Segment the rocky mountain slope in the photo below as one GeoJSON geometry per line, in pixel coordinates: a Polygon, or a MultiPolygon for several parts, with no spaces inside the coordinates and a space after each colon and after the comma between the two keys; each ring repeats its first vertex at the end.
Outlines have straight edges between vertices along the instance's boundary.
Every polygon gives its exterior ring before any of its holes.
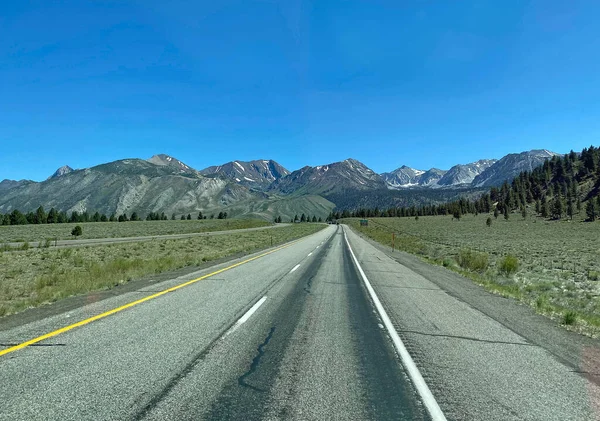
{"type": "Polygon", "coordinates": [[[288,170],[273,160],[254,160],[249,162],[239,161],[232,161],[219,166],[211,166],[200,171],[200,174],[207,176],[216,176],[231,180],[245,186],[262,190],[266,189],[272,183],[291,173],[288,170]]]}
{"type": "Polygon", "coordinates": [[[359,161],[352,159],[347,159],[343,161],[315,167],[306,166],[276,181],[270,186],[269,191],[274,193],[285,194],[317,194],[326,198],[330,195],[341,192],[351,190],[364,191],[381,189],[385,189],[386,185],[384,179],[359,161]]]}
{"type": "Polygon", "coordinates": [[[177,159],[163,154],[155,155],[149,159],[124,159],[76,171],[65,165],[43,182],[5,180],[0,183],[0,213],[7,213],[16,208],[25,212],[34,210],[41,205],[48,209],[52,207],[68,212],[77,211],[99,212],[107,214],[160,212],[180,214],[229,210],[230,215],[291,218],[297,212],[324,217],[334,207],[418,205],[420,203],[439,203],[461,196],[468,196],[511,179],[523,170],[531,170],[556,154],[545,150],[535,150],[516,154],[510,154],[499,160],[481,160],[467,165],[457,165],[446,171],[433,168],[427,171],[417,170],[403,166],[389,173],[378,174],[357,160],[351,159],[313,167],[309,166],[290,172],[273,160],[235,161],[198,171],[177,159]]]}
{"type": "Polygon", "coordinates": [[[65,175],[74,171],[73,168],[72,168],[67,165],[66,165],[57,169],[48,179],[56,178],[61,176],[65,175]]]}
{"type": "Polygon", "coordinates": [[[465,165],[460,164],[452,167],[436,183],[438,187],[465,185],[471,184],[477,176],[497,162],[497,160],[488,160],[484,159],[465,165]]]}
{"type": "Polygon", "coordinates": [[[501,185],[504,181],[511,180],[522,171],[531,171],[535,168],[543,164],[546,159],[549,159],[558,154],[547,150],[532,150],[526,152],[510,154],[505,156],[489,167],[474,178],[471,184],[476,187],[488,187],[501,185]]]}
{"type": "Polygon", "coordinates": [[[135,211],[144,215],[150,212],[185,213],[199,209],[217,209],[244,200],[261,200],[265,196],[250,191],[244,187],[221,179],[201,177],[193,170],[183,174],[180,165],[159,165],[140,159],[126,159],[71,172],[39,183],[29,183],[4,191],[0,196],[0,212],[6,213],[13,209],[32,210],[41,205],[48,209],[52,207],[69,212],[96,211],[107,214],[131,213],[135,211]]]}

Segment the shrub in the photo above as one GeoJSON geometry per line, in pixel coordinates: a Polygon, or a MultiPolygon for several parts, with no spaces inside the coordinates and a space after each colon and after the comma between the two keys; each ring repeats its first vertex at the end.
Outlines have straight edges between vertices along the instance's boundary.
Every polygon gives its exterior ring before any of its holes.
{"type": "Polygon", "coordinates": [[[72,235],[76,237],[77,237],[82,235],[82,228],[80,225],[76,225],[71,232],[71,236],[72,235]]]}
{"type": "Polygon", "coordinates": [[[460,250],[458,262],[461,267],[473,271],[482,272],[487,269],[489,262],[489,257],[487,253],[480,253],[472,251],[467,249],[460,250]]]}
{"type": "Polygon", "coordinates": [[[504,274],[505,276],[509,276],[517,272],[519,268],[519,263],[518,258],[512,255],[507,255],[499,261],[498,265],[498,269],[500,273],[504,274]]]}
{"type": "Polygon", "coordinates": [[[600,272],[596,271],[589,271],[588,275],[588,279],[594,281],[598,281],[600,278],[600,272]]]}
{"type": "Polygon", "coordinates": [[[29,242],[26,241],[21,245],[20,250],[21,250],[25,251],[29,249],[30,247],[30,246],[29,242]]]}
{"type": "Polygon", "coordinates": [[[445,267],[450,267],[454,264],[453,263],[452,259],[448,258],[444,258],[442,264],[445,267]]]}
{"type": "Polygon", "coordinates": [[[566,325],[572,325],[576,323],[578,317],[576,312],[574,311],[568,310],[570,311],[566,311],[563,315],[563,323],[566,325]]]}

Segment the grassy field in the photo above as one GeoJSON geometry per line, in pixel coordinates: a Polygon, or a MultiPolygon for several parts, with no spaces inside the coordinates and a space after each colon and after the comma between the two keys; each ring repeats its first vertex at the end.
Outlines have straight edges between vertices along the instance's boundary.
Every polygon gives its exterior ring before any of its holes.
{"type": "MultiPolygon", "coordinates": [[[[66,297],[91,291],[110,288],[137,278],[190,266],[197,266],[205,262],[242,252],[248,252],[289,241],[318,231],[324,228],[324,224],[294,224],[274,230],[262,230],[229,234],[211,237],[195,237],[187,239],[169,240],[155,240],[138,243],[119,244],[62,249],[33,249],[0,254],[0,316],[6,315],[66,297]]],[[[123,227],[128,223],[115,224],[123,227]]]]}
{"type": "Polygon", "coordinates": [[[78,239],[106,238],[148,236],[172,234],[182,234],[226,230],[267,226],[272,224],[265,221],[249,219],[229,219],[223,220],[213,219],[205,220],[174,220],[162,221],[108,222],[53,224],[0,226],[0,244],[12,242],[27,242],[51,240],[56,239],[60,240],[73,239],[71,232],[76,225],[82,226],[84,232],[78,239]]]}
{"type": "Polygon", "coordinates": [[[534,307],[538,312],[554,318],[581,331],[592,334],[600,334],[600,223],[592,223],[564,221],[545,221],[531,216],[524,219],[519,215],[512,214],[507,222],[501,216],[493,221],[489,228],[486,224],[487,215],[465,215],[458,221],[446,216],[411,218],[369,218],[369,227],[361,227],[357,218],[343,221],[378,242],[391,246],[393,232],[395,248],[425,257],[430,261],[462,273],[494,292],[520,300],[534,307]]]}

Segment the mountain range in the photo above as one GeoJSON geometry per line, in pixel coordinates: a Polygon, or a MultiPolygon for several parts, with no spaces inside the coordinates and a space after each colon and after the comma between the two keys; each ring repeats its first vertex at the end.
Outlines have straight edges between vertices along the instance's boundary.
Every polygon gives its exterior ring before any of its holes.
{"type": "Polygon", "coordinates": [[[65,165],[43,182],[4,180],[0,183],[0,212],[6,213],[16,209],[29,212],[41,205],[48,209],[52,207],[69,212],[96,211],[107,214],[163,212],[178,215],[201,211],[207,213],[224,210],[233,216],[272,219],[275,215],[287,220],[299,212],[324,217],[335,207],[343,209],[359,206],[401,206],[450,200],[462,195],[473,195],[486,189],[512,179],[522,171],[533,169],[556,154],[546,150],[533,150],[516,154],[510,154],[498,160],[484,159],[472,163],[455,165],[447,171],[438,169],[420,170],[403,166],[389,173],[378,174],[357,160],[350,159],[325,165],[307,166],[291,172],[273,160],[235,161],[198,170],[173,157],[163,154],[155,155],[148,159],[124,159],[83,169],[74,169],[65,165]]]}

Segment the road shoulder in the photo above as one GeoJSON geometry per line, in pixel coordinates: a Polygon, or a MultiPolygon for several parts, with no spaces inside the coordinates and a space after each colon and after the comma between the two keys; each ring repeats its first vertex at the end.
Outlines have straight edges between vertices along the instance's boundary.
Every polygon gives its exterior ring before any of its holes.
{"type": "Polygon", "coordinates": [[[468,279],[446,269],[423,262],[418,257],[391,250],[366,238],[362,241],[356,232],[348,229],[349,239],[360,261],[398,331],[443,410],[449,418],[466,419],[589,419],[596,406],[598,394],[597,362],[600,348],[597,340],[575,334],[554,325],[552,321],[534,313],[531,308],[488,292],[468,279]]]}

